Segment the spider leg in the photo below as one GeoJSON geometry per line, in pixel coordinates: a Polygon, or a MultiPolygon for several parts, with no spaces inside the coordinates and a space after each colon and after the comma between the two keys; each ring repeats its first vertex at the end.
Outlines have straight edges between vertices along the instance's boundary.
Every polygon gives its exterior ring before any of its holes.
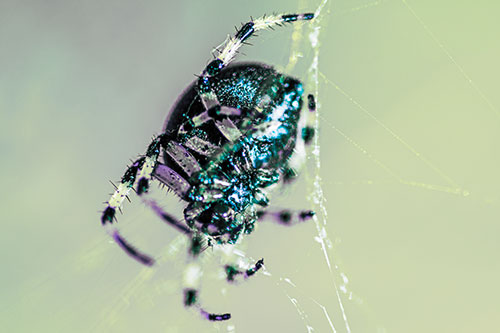
{"type": "MultiPolygon", "coordinates": [[[[301,116],[298,125],[298,133],[294,150],[294,154],[292,156],[287,162],[285,167],[281,171],[284,183],[291,183],[297,176],[297,170],[300,169],[304,162],[306,154],[306,150],[305,146],[311,144],[315,135],[316,135],[315,130],[307,116],[307,113],[301,112],[301,116]]],[[[314,95],[310,94],[307,96],[308,102],[308,107],[309,113],[316,112],[316,104],[314,95]]]]}
{"type": "Polygon", "coordinates": [[[177,142],[173,141],[169,141],[168,143],[163,146],[166,152],[182,169],[190,178],[194,173],[201,171],[201,167],[195,157],[181,144],[177,142]]]}
{"type": "MultiPolygon", "coordinates": [[[[112,224],[117,210],[121,209],[122,204],[136,183],[136,192],[140,197],[149,190],[149,183],[153,176],[154,176],[172,189],[182,198],[184,198],[191,185],[173,170],[162,164],[157,164],[161,146],[189,176],[201,169],[195,158],[180,144],[174,141],[170,140],[168,134],[164,133],[155,138],[148,147],[144,156],[137,159],[125,172],[120,183],[116,188],[107,205],[101,217],[101,222],[106,228],[108,233],[126,253],[141,263],[150,266],[154,264],[154,259],[150,256],[140,251],[127,241],[112,224]]],[[[161,217],[168,223],[179,229],[185,233],[190,233],[190,230],[179,222],[172,216],[162,211],[152,200],[144,201],[161,217]]]]}
{"type": "Polygon", "coordinates": [[[193,136],[186,140],[183,144],[184,146],[192,151],[204,156],[211,156],[217,153],[220,149],[220,147],[214,144],[207,140],[201,138],[197,136],[193,136]]]}
{"type": "Polygon", "coordinates": [[[305,13],[303,14],[286,14],[262,16],[262,17],[252,20],[242,25],[242,26],[233,37],[229,38],[224,44],[220,53],[217,58],[208,65],[204,73],[207,72],[207,74],[212,75],[212,72],[219,70],[230,63],[237,53],[239,48],[244,44],[246,40],[250,37],[257,31],[262,30],[276,26],[280,26],[285,23],[289,23],[303,20],[305,21],[314,19],[314,13],[305,13]]]}
{"type": "Polygon", "coordinates": [[[315,214],[315,212],[310,210],[289,210],[286,209],[282,210],[274,210],[276,211],[262,210],[258,211],[257,214],[259,220],[263,220],[264,218],[268,217],[279,223],[284,225],[289,226],[311,219],[315,214]]]}
{"type": "Polygon", "coordinates": [[[185,270],[183,283],[184,287],[184,305],[187,307],[196,307],[204,318],[211,321],[221,321],[231,319],[231,313],[217,314],[208,312],[200,305],[199,296],[198,298],[200,283],[200,277],[203,275],[201,267],[194,259],[200,254],[203,249],[203,244],[204,238],[198,234],[193,234],[191,241],[191,245],[189,250],[191,255],[191,261],[185,270]]]}
{"type": "Polygon", "coordinates": [[[153,177],[160,181],[161,183],[165,185],[181,198],[185,198],[191,187],[191,184],[181,176],[175,171],[169,167],[163,164],[158,163],[153,173],[153,177]]]}
{"type": "Polygon", "coordinates": [[[155,264],[155,259],[151,257],[151,256],[140,251],[132,245],[122,236],[120,234],[117,229],[112,229],[111,234],[116,243],[130,256],[141,263],[147,266],[151,266],[155,264]]]}
{"type": "Polygon", "coordinates": [[[155,200],[149,199],[143,201],[163,220],[168,224],[174,227],[175,228],[179,231],[187,235],[191,235],[193,231],[186,226],[180,221],[176,218],[170,214],[166,212],[157,204],[155,200]]]}
{"type": "Polygon", "coordinates": [[[101,223],[106,228],[108,233],[125,252],[132,257],[143,264],[150,266],[154,264],[154,259],[150,256],[138,250],[126,240],[112,224],[116,214],[116,210],[120,210],[123,202],[133,188],[134,184],[137,183],[137,188],[136,192],[140,195],[147,192],[149,180],[151,179],[151,175],[156,165],[158,156],[160,152],[160,143],[163,138],[162,136],[157,136],[148,147],[144,156],[140,157],[129,166],[122,177],[120,184],[116,187],[115,191],[108,202],[106,207],[101,217],[101,223]]]}
{"type": "Polygon", "coordinates": [[[134,161],[132,165],[128,167],[123,176],[120,183],[116,188],[107,205],[101,217],[101,221],[103,225],[112,224],[117,209],[120,209],[123,202],[132,189],[137,180],[137,194],[141,195],[147,191],[149,186],[148,184],[157,162],[160,151],[161,142],[164,138],[164,136],[160,135],[151,142],[146,151],[146,154],[134,161]]]}
{"type": "MultiPolygon", "coordinates": [[[[119,246],[130,256],[134,259],[143,264],[147,266],[151,266],[155,264],[155,259],[151,256],[139,250],[124,238],[119,232],[116,228],[108,225],[108,232],[119,246]]],[[[193,232],[173,216],[165,212],[162,208],[158,206],[154,200],[150,199],[144,199],[143,201],[152,208],[155,213],[167,223],[185,234],[189,235],[193,232]]]]}
{"type": "Polygon", "coordinates": [[[230,141],[230,142],[234,142],[235,141],[242,136],[242,134],[238,128],[230,119],[226,118],[219,121],[215,121],[215,125],[224,137],[230,141]]]}
{"type": "Polygon", "coordinates": [[[249,277],[253,275],[259,270],[261,269],[264,264],[264,259],[262,258],[256,262],[253,267],[250,268],[245,271],[245,277],[249,277]]]}
{"type": "Polygon", "coordinates": [[[254,274],[263,267],[264,263],[264,259],[262,258],[259,260],[250,268],[242,271],[232,265],[227,265],[223,268],[225,268],[226,276],[227,281],[232,283],[235,282],[235,277],[240,275],[244,277],[246,279],[254,274]]]}
{"type": "MultiPolygon", "coordinates": [[[[221,112],[220,114],[209,116],[209,112],[205,111],[191,120],[191,126],[197,127],[211,120],[214,120],[214,125],[225,138],[232,142],[239,138],[241,134],[237,126],[227,117],[231,115],[239,115],[241,111],[239,109],[226,107],[222,107],[222,110],[227,110],[227,112],[221,112]]],[[[188,138],[183,144],[183,146],[203,156],[214,156],[219,152],[221,147],[215,143],[209,141],[198,136],[194,135],[188,138]]],[[[187,130],[183,127],[187,124],[182,124],[182,132],[187,130]]]]}
{"type": "Polygon", "coordinates": [[[200,309],[200,313],[207,319],[211,321],[221,321],[228,320],[231,318],[231,314],[230,313],[222,314],[217,314],[209,313],[202,309],[200,309]]]}
{"type": "Polygon", "coordinates": [[[225,106],[221,106],[214,92],[202,97],[202,101],[205,111],[200,114],[192,119],[192,124],[195,128],[211,120],[221,120],[227,117],[232,116],[241,116],[241,110],[239,109],[225,106]]]}
{"type": "MultiPolygon", "coordinates": [[[[198,296],[198,292],[199,278],[201,275],[200,269],[198,265],[194,265],[189,267],[185,276],[185,283],[188,287],[184,289],[184,305],[188,307],[192,306],[196,306],[199,310],[202,316],[207,319],[213,321],[221,321],[231,319],[231,313],[219,314],[209,313],[199,305],[198,296]]],[[[235,275],[243,275],[245,279],[255,274],[259,270],[261,269],[264,264],[264,260],[260,259],[250,268],[244,271],[240,271],[233,266],[227,265],[225,267],[228,282],[234,282],[235,275]]]]}
{"type": "MultiPolygon", "coordinates": [[[[315,132],[314,127],[310,125],[307,125],[303,127],[300,133],[301,134],[301,138],[304,142],[307,145],[311,144],[313,138],[315,134],[315,132]]],[[[316,104],[314,96],[310,93],[307,97],[308,101],[308,108],[309,112],[315,112],[316,110],[316,104]]]]}
{"type": "Polygon", "coordinates": [[[314,96],[315,95],[310,94],[307,96],[308,100],[308,108],[310,112],[315,112],[316,110],[316,102],[314,96]]]}

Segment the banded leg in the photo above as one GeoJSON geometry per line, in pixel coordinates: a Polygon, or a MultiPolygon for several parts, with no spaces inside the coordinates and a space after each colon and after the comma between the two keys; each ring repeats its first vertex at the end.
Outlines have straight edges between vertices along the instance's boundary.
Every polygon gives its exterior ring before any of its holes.
{"type": "Polygon", "coordinates": [[[235,277],[238,276],[243,276],[244,279],[246,279],[254,274],[263,267],[264,263],[264,259],[262,258],[256,262],[252,267],[246,270],[240,270],[234,266],[232,265],[227,265],[225,266],[226,278],[228,282],[235,282],[235,277]]]}
{"type": "Polygon", "coordinates": [[[136,192],[140,195],[147,192],[152,173],[156,165],[160,150],[160,146],[163,136],[159,136],[153,140],[146,151],[146,154],[138,159],[127,169],[122,178],[120,184],[116,187],[115,191],[108,202],[106,207],[101,217],[101,222],[107,229],[108,233],[115,241],[127,254],[141,263],[150,266],[154,264],[155,260],[150,256],[138,250],[126,240],[112,224],[116,214],[116,210],[120,210],[124,199],[129,197],[128,195],[137,181],[137,187],[136,192]]]}
{"type": "MultiPolygon", "coordinates": [[[[111,230],[108,231],[118,245],[130,256],[134,259],[147,266],[150,266],[154,265],[155,261],[153,257],[139,250],[125,239],[119,232],[116,228],[110,226],[106,226],[111,230]]],[[[163,221],[177,229],[179,231],[187,235],[191,235],[192,231],[180,221],[176,218],[170,214],[164,211],[154,200],[150,199],[143,199],[143,202],[153,209],[153,210],[163,221]]]]}
{"type": "MultiPolygon", "coordinates": [[[[312,126],[308,125],[304,127],[303,126],[301,133],[301,137],[305,144],[308,145],[310,144],[315,134],[314,128],[312,126]]],[[[307,97],[308,101],[308,108],[309,112],[315,112],[316,110],[316,104],[314,96],[310,93],[307,97]]]]}
{"type": "MultiPolygon", "coordinates": [[[[184,305],[187,307],[195,307],[205,319],[212,321],[221,321],[231,319],[231,313],[217,314],[208,312],[200,305],[199,297],[200,279],[202,275],[202,270],[199,263],[192,260],[188,265],[184,274],[184,279],[183,283],[184,287],[184,305]]],[[[195,259],[203,251],[203,239],[201,235],[194,234],[191,241],[190,252],[192,259],[195,259]]]]}
{"type": "Polygon", "coordinates": [[[258,211],[257,214],[259,220],[263,220],[264,218],[269,217],[273,219],[274,221],[287,226],[293,225],[297,223],[311,219],[315,214],[315,212],[311,210],[307,210],[295,211],[285,209],[283,210],[272,211],[266,210],[267,211],[262,210],[258,211]]]}
{"type": "Polygon", "coordinates": [[[248,22],[243,25],[234,36],[226,42],[217,58],[208,65],[206,69],[207,74],[211,76],[214,71],[216,72],[229,64],[237,53],[239,48],[244,44],[246,40],[250,37],[257,31],[262,30],[276,26],[280,26],[286,23],[290,23],[303,20],[305,21],[314,19],[314,13],[306,13],[304,14],[295,14],[273,15],[265,16],[248,22]]]}
{"type": "MultiPolygon", "coordinates": [[[[179,144],[174,141],[171,141],[167,134],[162,134],[154,139],[147,149],[146,154],[135,161],[126,171],[115,191],[108,202],[106,207],[101,217],[101,222],[106,228],[108,233],[125,252],[130,256],[141,263],[149,266],[153,265],[155,261],[152,257],[140,251],[127,241],[112,224],[116,214],[116,210],[120,210],[123,201],[134,187],[137,183],[136,193],[141,196],[149,190],[149,183],[158,164],[157,160],[162,146],[167,152],[189,176],[201,168],[193,157],[179,144]]],[[[170,169],[171,173],[167,175],[164,165],[155,176],[163,176],[163,179],[171,180],[171,182],[165,181],[163,183],[170,186],[179,196],[184,197],[190,186],[184,179],[177,174],[172,174],[173,170],[170,169]]],[[[185,227],[172,216],[160,210],[159,206],[152,201],[145,201],[164,220],[185,233],[190,233],[189,229],[185,227]]]]}
{"type": "Polygon", "coordinates": [[[242,135],[242,134],[238,128],[231,120],[226,118],[221,121],[215,121],[215,125],[220,132],[225,138],[231,142],[234,142],[239,139],[242,135]]]}
{"type": "Polygon", "coordinates": [[[151,266],[155,264],[155,259],[151,256],[145,253],[140,251],[126,240],[116,229],[117,228],[112,228],[112,230],[108,231],[118,245],[130,256],[134,259],[143,264],[147,266],[151,266]]]}
{"type": "MultiPolygon", "coordinates": [[[[301,116],[299,122],[299,131],[297,136],[296,145],[294,149],[294,153],[287,163],[287,164],[281,171],[284,183],[291,183],[297,176],[297,171],[304,163],[306,155],[306,145],[310,145],[316,133],[314,128],[308,120],[307,114],[301,112],[301,116]]],[[[307,97],[308,103],[307,102],[309,113],[316,112],[316,102],[313,95],[309,94],[307,97]]]]}

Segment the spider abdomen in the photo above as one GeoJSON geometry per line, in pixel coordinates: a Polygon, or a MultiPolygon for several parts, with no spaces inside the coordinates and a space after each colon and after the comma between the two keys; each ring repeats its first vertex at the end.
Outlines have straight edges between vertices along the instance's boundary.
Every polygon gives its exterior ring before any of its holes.
{"type": "Polygon", "coordinates": [[[280,173],[285,166],[294,149],[297,135],[297,124],[303,103],[302,96],[303,90],[301,82],[294,78],[281,74],[271,67],[260,64],[238,64],[226,67],[209,82],[221,106],[238,111],[227,117],[228,121],[215,118],[193,126],[193,120],[202,117],[205,110],[198,93],[196,83],[189,86],[174,106],[166,122],[164,132],[185,146],[198,162],[202,169],[194,175],[187,175],[169,154],[164,154],[165,162],[172,169],[186,177],[192,185],[188,195],[184,198],[188,203],[185,213],[186,220],[190,226],[212,236],[220,236],[221,242],[234,242],[242,231],[251,232],[256,219],[254,205],[266,206],[269,201],[262,190],[280,180],[280,173]],[[233,139],[220,130],[229,123],[238,134],[233,139]]]}

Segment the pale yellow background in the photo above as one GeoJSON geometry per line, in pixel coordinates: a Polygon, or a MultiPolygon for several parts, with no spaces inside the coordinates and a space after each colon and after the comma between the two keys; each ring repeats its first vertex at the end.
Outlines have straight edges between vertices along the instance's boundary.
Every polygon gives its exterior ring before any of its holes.
{"type": "MultiPolygon", "coordinates": [[[[266,222],[244,241],[244,248],[252,258],[264,257],[269,276],[261,274],[239,287],[230,286],[207,276],[201,299],[208,310],[233,313],[231,322],[213,324],[182,308],[179,282],[184,264],[183,248],[178,258],[146,271],[111,242],[100,225],[99,212],[113,187],[107,181],[120,179],[128,161],[144,151],[152,135],[159,133],[167,112],[181,91],[209,61],[212,48],[220,44],[235,25],[264,13],[310,11],[319,6],[319,0],[295,1],[6,1],[0,1],[0,170],[2,189],[0,196],[0,332],[306,332],[308,324],[317,332],[332,332],[322,305],[337,332],[466,332],[500,332],[500,193],[500,99],[498,79],[500,75],[499,1],[331,0],[324,9],[320,34],[319,79],[321,174],[328,215],[327,233],[334,246],[328,251],[334,271],[329,275],[313,222],[289,228],[266,222]],[[338,288],[347,319],[343,320],[334,285],[338,288]],[[342,275],[349,279],[344,293],[342,275]],[[279,279],[290,278],[296,288],[279,279]]],[[[158,258],[166,257],[166,246],[177,236],[174,230],[159,221],[133,197],[118,220],[126,237],[158,258]]],[[[264,61],[284,70],[291,54],[293,26],[259,33],[238,59],[264,61]]],[[[283,190],[271,201],[280,207],[311,208],[315,167],[310,161],[297,184],[283,190]]],[[[303,78],[312,90],[307,71],[313,56],[305,23],[295,50],[303,55],[291,74],[303,78]]],[[[183,206],[170,194],[164,203],[174,214],[180,214],[183,206]]]]}

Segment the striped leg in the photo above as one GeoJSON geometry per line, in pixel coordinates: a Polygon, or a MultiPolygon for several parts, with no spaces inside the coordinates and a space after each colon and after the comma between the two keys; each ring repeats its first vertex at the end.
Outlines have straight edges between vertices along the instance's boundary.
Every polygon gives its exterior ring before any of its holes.
{"type": "Polygon", "coordinates": [[[283,210],[272,211],[268,210],[261,210],[257,212],[258,219],[262,220],[268,217],[272,218],[274,221],[287,226],[293,225],[297,223],[311,219],[315,214],[315,212],[310,210],[294,211],[285,209],[283,210]]]}
{"type": "Polygon", "coordinates": [[[245,270],[241,270],[236,267],[232,265],[227,265],[225,266],[226,278],[228,282],[232,283],[236,281],[235,278],[237,276],[241,276],[245,279],[253,275],[264,266],[264,259],[262,258],[256,262],[251,268],[245,270]]]}
{"type": "Polygon", "coordinates": [[[231,313],[217,314],[207,312],[201,305],[199,299],[200,279],[203,274],[202,269],[200,264],[194,260],[204,249],[205,238],[198,234],[192,235],[190,250],[189,248],[191,262],[188,264],[184,273],[183,285],[184,291],[184,305],[187,307],[192,307],[197,308],[201,315],[208,320],[213,321],[222,321],[230,319],[231,313]]]}
{"type": "MultiPolygon", "coordinates": [[[[308,126],[303,127],[301,133],[301,137],[305,144],[308,145],[311,143],[313,138],[315,134],[314,128],[310,125],[306,125],[308,126]]],[[[308,108],[309,112],[315,112],[316,110],[316,104],[314,96],[311,94],[307,95],[308,101],[308,108]]]]}
{"type": "MultiPolygon", "coordinates": [[[[108,202],[106,207],[101,217],[101,222],[106,228],[108,233],[125,252],[133,258],[143,264],[150,266],[154,264],[154,259],[150,256],[141,252],[126,240],[119,232],[113,224],[117,210],[120,210],[123,202],[135,185],[137,194],[141,196],[148,191],[150,182],[154,174],[154,176],[168,186],[182,198],[184,197],[190,187],[189,183],[169,168],[163,165],[158,165],[158,157],[162,147],[189,176],[201,168],[196,160],[182,145],[170,140],[167,134],[162,134],[153,140],[147,149],[145,155],[136,160],[126,171],[115,191],[108,202]],[[154,171],[158,168],[157,172],[154,171]]],[[[144,200],[165,221],[185,233],[190,235],[190,230],[179,222],[172,216],[162,211],[158,205],[151,200],[144,200]]]]}
{"type": "MultiPolygon", "coordinates": [[[[306,146],[311,144],[316,133],[314,128],[306,113],[302,113],[299,122],[299,130],[293,155],[291,156],[286,165],[281,171],[283,176],[284,183],[289,183],[296,179],[297,175],[297,170],[301,168],[304,163],[306,155],[306,146]]],[[[309,94],[307,97],[308,103],[307,102],[309,113],[312,113],[316,111],[316,102],[313,95],[309,94]]]]}
{"type": "Polygon", "coordinates": [[[107,203],[107,206],[101,217],[101,221],[103,225],[112,224],[116,214],[116,210],[120,209],[123,202],[130,192],[137,180],[137,188],[136,192],[140,195],[147,192],[152,174],[157,162],[160,151],[160,146],[161,142],[164,137],[160,135],[152,141],[147,150],[145,155],[136,160],[126,171],[115,191],[107,203]]]}

